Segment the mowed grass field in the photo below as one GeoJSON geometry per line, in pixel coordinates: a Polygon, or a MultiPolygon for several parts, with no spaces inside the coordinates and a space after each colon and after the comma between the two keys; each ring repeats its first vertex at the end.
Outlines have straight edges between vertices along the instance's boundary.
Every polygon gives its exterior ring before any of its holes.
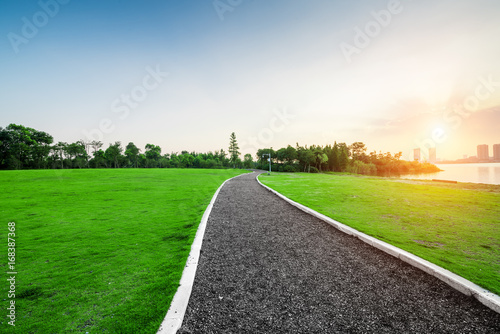
{"type": "Polygon", "coordinates": [[[0,290],[3,296],[0,300],[3,310],[1,331],[24,333],[61,333],[65,332],[102,333],[155,333],[163,320],[177,287],[201,217],[217,188],[227,179],[245,172],[239,170],[149,169],[105,169],[101,170],[50,170],[0,171],[0,228],[4,252],[1,269],[4,273],[0,290]],[[7,326],[8,289],[7,274],[7,244],[8,222],[15,222],[16,262],[16,327],[7,326]]]}
{"type": "Polygon", "coordinates": [[[451,271],[495,293],[500,295],[500,186],[475,184],[447,184],[428,181],[401,181],[379,178],[332,174],[296,174],[274,173],[270,176],[263,174],[259,176],[261,182],[293,200],[360,231],[412,253],[451,271]]]}

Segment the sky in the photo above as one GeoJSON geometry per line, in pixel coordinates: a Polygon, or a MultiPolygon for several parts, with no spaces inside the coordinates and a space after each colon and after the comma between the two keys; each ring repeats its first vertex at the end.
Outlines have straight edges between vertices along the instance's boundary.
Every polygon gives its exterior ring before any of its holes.
{"type": "Polygon", "coordinates": [[[336,142],[364,142],[369,151],[402,152],[404,158],[411,159],[413,148],[436,147],[438,159],[453,159],[476,155],[476,146],[484,143],[491,147],[500,141],[500,2],[496,0],[391,0],[387,1],[371,0],[336,1],[332,0],[154,0],[147,1],[49,0],[35,1],[0,0],[0,127],[11,123],[20,124],[50,133],[56,141],[101,140],[106,146],[119,140],[123,146],[132,141],[143,150],[147,143],[159,145],[164,153],[187,151],[206,152],[229,148],[229,135],[235,131],[241,152],[254,155],[259,148],[280,148],[289,145],[327,145],[336,142]]]}

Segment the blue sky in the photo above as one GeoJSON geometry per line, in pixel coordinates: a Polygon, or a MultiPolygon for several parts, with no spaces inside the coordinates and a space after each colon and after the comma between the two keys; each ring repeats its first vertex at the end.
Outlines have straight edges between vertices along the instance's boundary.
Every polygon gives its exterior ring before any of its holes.
{"type": "Polygon", "coordinates": [[[59,0],[25,1],[3,0],[0,4],[0,50],[1,126],[16,123],[48,132],[58,141],[101,140],[106,145],[119,140],[125,146],[130,140],[142,148],[148,143],[160,145],[163,153],[185,150],[203,152],[227,148],[231,131],[236,133],[242,152],[254,154],[259,147],[279,148],[289,144],[326,145],[336,141],[345,142],[364,141],[370,150],[403,151],[406,158],[414,147],[435,145],[440,158],[459,158],[464,154],[475,155],[476,145],[500,143],[500,22],[500,3],[495,0],[459,1],[395,1],[276,0],[122,1],[95,1],[59,0]]]}

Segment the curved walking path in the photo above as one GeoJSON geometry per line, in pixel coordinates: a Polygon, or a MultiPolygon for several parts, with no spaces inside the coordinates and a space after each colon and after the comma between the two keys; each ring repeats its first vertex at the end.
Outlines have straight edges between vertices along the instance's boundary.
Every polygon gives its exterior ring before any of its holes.
{"type": "Polygon", "coordinates": [[[208,220],[193,288],[182,326],[177,333],[500,333],[500,315],[479,303],[476,299],[464,295],[436,278],[353,237],[347,235],[318,219],[294,207],[262,187],[256,182],[256,172],[231,179],[221,189],[208,220]]]}

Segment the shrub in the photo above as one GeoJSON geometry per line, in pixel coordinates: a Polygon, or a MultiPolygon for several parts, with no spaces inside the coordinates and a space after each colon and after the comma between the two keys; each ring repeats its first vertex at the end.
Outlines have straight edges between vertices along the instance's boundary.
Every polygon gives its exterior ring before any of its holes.
{"type": "Polygon", "coordinates": [[[311,166],[309,170],[310,173],[319,173],[319,170],[315,167],[311,166]]]}
{"type": "Polygon", "coordinates": [[[357,160],[355,160],[347,167],[347,171],[351,173],[369,175],[373,175],[377,173],[377,167],[372,163],[365,163],[361,161],[357,160]]]}
{"type": "Polygon", "coordinates": [[[284,168],[284,172],[297,172],[299,171],[299,167],[295,165],[286,165],[284,168]]]}

